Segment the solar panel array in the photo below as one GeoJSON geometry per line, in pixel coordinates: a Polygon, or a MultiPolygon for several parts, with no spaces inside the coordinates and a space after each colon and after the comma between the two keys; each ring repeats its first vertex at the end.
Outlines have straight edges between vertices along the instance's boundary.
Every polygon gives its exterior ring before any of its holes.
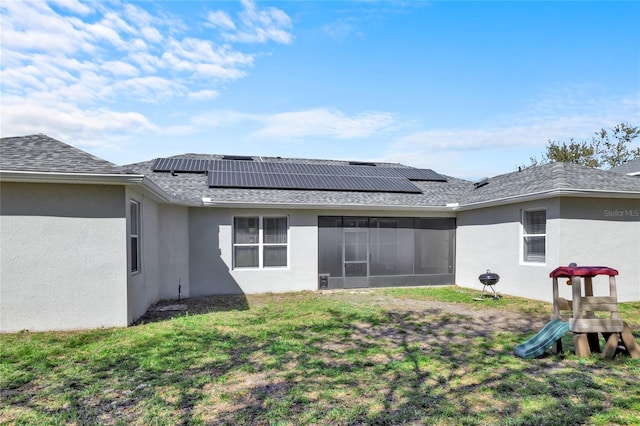
{"type": "Polygon", "coordinates": [[[210,170],[233,172],[268,173],[283,173],[316,175],[339,176],[370,177],[405,178],[410,180],[439,181],[447,181],[444,177],[429,169],[422,169],[391,167],[348,165],[309,163],[269,162],[257,162],[218,160],[211,160],[210,170]]]}
{"type": "Polygon", "coordinates": [[[320,175],[293,173],[255,173],[243,171],[223,171],[211,170],[208,174],[208,186],[213,187],[278,189],[334,190],[376,192],[422,193],[420,189],[404,178],[387,178],[377,177],[320,175]]]}
{"type": "Polygon", "coordinates": [[[422,191],[409,181],[447,181],[444,177],[429,169],[423,169],[368,165],[374,163],[351,163],[346,165],[318,163],[305,163],[212,159],[169,158],[160,158],[155,161],[152,167],[155,172],[208,173],[208,186],[217,187],[288,189],[335,190],[354,191],[419,193],[422,191]]]}
{"type": "Polygon", "coordinates": [[[152,166],[153,171],[158,172],[177,172],[200,173],[205,173],[211,169],[211,160],[201,159],[177,158],[157,158],[152,166]]]}

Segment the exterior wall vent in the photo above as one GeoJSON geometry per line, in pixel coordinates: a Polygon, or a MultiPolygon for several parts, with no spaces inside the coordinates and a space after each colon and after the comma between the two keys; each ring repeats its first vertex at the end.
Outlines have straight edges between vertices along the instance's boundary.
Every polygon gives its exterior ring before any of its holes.
{"type": "Polygon", "coordinates": [[[329,287],[329,274],[319,274],[318,279],[318,288],[321,289],[328,289],[329,287]]]}

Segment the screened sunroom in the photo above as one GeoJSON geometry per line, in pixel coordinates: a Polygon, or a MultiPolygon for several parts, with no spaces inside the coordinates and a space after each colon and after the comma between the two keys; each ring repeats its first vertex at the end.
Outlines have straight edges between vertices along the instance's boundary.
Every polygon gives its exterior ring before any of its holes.
{"type": "Polygon", "coordinates": [[[455,264],[455,218],[321,216],[318,219],[319,289],[382,287],[441,284],[454,284],[455,264]]]}

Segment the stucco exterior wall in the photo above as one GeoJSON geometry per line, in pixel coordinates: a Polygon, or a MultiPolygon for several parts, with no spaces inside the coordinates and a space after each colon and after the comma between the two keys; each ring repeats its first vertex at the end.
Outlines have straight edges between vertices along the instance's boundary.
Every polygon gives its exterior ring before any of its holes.
{"type": "MultiPolygon", "coordinates": [[[[152,304],[162,299],[176,299],[189,297],[189,262],[188,207],[159,203],[141,192],[128,189],[126,195],[126,202],[128,207],[131,200],[139,202],[141,232],[140,236],[141,254],[140,271],[131,273],[131,264],[127,264],[129,305],[128,312],[128,320],[130,324],[143,315],[152,304]]],[[[128,262],[130,262],[131,243],[127,229],[127,244],[128,262]]],[[[127,218],[129,222],[130,211],[127,206],[127,218]]]]}
{"type": "MultiPolygon", "coordinates": [[[[564,265],[574,262],[580,265],[600,265],[612,267],[619,271],[619,275],[616,279],[618,296],[618,301],[640,301],[640,200],[581,198],[562,198],[560,206],[560,211],[563,218],[560,231],[561,248],[559,262],[564,265]]],[[[594,294],[608,294],[608,280],[604,277],[597,277],[594,286],[594,294]]]]}
{"type": "Polygon", "coordinates": [[[159,298],[164,299],[173,299],[190,297],[189,280],[189,228],[188,224],[189,216],[187,207],[175,206],[160,203],[158,212],[159,216],[159,298]]]}
{"type": "Polygon", "coordinates": [[[190,208],[189,213],[189,253],[190,265],[189,272],[190,296],[197,296],[223,294],[251,294],[269,292],[279,292],[313,290],[317,290],[317,246],[317,215],[312,212],[269,209],[262,210],[206,208],[190,208]],[[232,230],[233,218],[237,215],[249,216],[264,215],[289,216],[289,262],[287,268],[243,269],[233,269],[232,249],[232,230]]]}
{"type": "MultiPolygon", "coordinates": [[[[488,269],[500,275],[500,281],[495,287],[497,292],[523,297],[547,301],[552,301],[552,286],[548,273],[560,265],[560,202],[556,199],[540,200],[540,201],[506,205],[459,212],[457,222],[456,281],[458,285],[471,288],[483,289],[477,277],[488,269]],[[545,208],[547,212],[546,263],[528,264],[522,261],[522,235],[521,218],[523,209],[545,208]]],[[[570,297],[569,289],[561,289],[563,297],[570,297]]]]}
{"type": "Polygon", "coordinates": [[[3,182],[0,193],[0,331],[9,332],[22,330],[81,329],[127,325],[127,278],[125,190],[120,186],[17,183],[3,182]]]}
{"type": "Polygon", "coordinates": [[[159,219],[158,204],[144,194],[128,189],[126,194],[127,216],[127,223],[131,222],[129,205],[131,200],[138,202],[140,213],[140,263],[138,272],[131,272],[130,257],[131,248],[129,236],[129,229],[127,229],[127,254],[128,262],[126,271],[128,275],[128,323],[131,323],[144,314],[149,306],[160,298],[159,271],[159,219]]]}
{"type": "MultiPolygon", "coordinates": [[[[189,279],[191,296],[222,294],[248,294],[255,293],[318,290],[318,216],[365,216],[388,217],[444,217],[443,213],[410,211],[400,212],[385,210],[331,210],[230,209],[232,208],[189,208],[189,279]],[[254,215],[289,216],[289,266],[285,268],[263,269],[233,269],[232,245],[232,225],[234,216],[250,216],[254,215]]],[[[456,215],[451,212],[450,217],[456,215]]]]}

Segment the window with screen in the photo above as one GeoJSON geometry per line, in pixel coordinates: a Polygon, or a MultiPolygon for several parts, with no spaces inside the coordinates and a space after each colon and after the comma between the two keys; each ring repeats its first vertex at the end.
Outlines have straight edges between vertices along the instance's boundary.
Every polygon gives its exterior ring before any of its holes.
{"type": "Polygon", "coordinates": [[[129,220],[130,226],[130,272],[135,273],[140,272],[141,268],[140,261],[140,205],[137,201],[130,200],[130,216],[129,220]]]}
{"type": "Polygon", "coordinates": [[[233,223],[233,262],[234,268],[259,268],[282,267],[288,266],[288,217],[252,216],[254,217],[235,217],[233,223]]]}
{"type": "Polygon", "coordinates": [[[535,210],[523,210],[522,215],[523,250],[523,261],[529,263],[544,263],[546,260],[546,210],[541,209],[535,210]]]}

